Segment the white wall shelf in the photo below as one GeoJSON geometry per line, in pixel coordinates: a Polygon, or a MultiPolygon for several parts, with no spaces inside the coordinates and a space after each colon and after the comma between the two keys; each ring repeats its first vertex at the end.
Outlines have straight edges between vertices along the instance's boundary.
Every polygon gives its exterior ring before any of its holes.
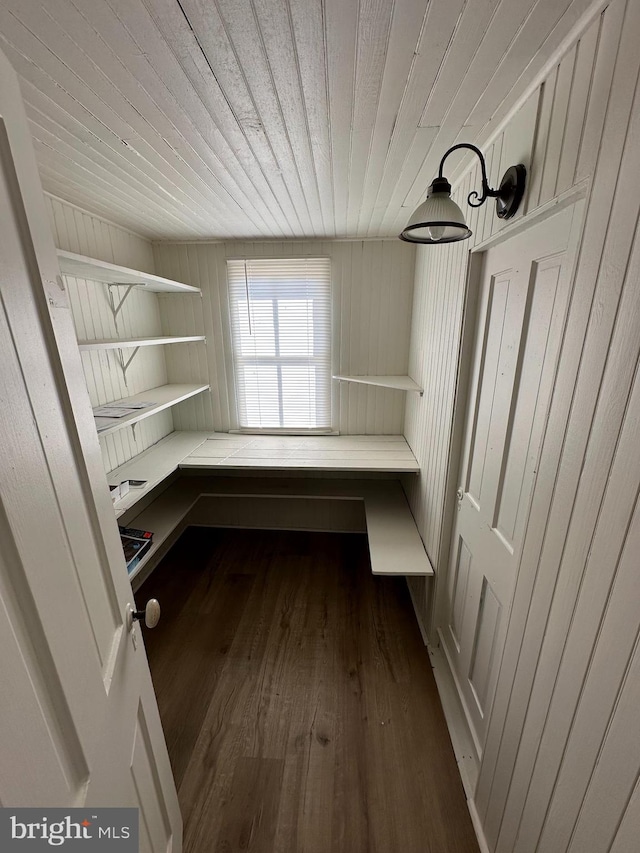
{"type": "MultiPolygon", "coordinates": [[[[57,255],[62,274],[108,285],[110,304],[117,334],[118,330],[118,317],[126,300],[136,287],[157,294],[188,294],[202,295],[199,288],[149,273],[64,250],[58,248],[57,255]]],[[[99,436],[105,436],[137,423],[210,388],[208,384],[165,384],[114,402],[120,405],[148,402],[152,405],[130,413],[121,418],[94,417],[99,436]]],[[[205,341],[205,335],[155,335],[135,336],[130,332],[119,337],[92,340],[85,338],[78,341],[79,351],[98,351],[115,350],[126,381],[127,372],[140,347],[161,346],[182,343],[205,341]],[[134,350],[126,360],[122,352],[126,349],[134,350]]],[[[149,477],[138,477],[135,479],[149,479],[149,477]]]]}
{"type": "Polygon", "coordinates": [[[201,294],[200,289],[183,283],[122,266],[102,261],[78,254],[58,249],[58,260],[62,274],[93,280],[112,285],[139,286],[156,293],[172,293],[201,294]]]}
{"type": "Polygon", "coordinates": [[[205,336],[160,336],[141,338],[136,338],[84,340],[77,341],[80,351],[95,350],[102,350],[132,348],[180,343],[205,341],[205,336]]]}
{"type": "Polygon", "coordinates": [[[415,392],[423,396],[423,389],[412,379],[408,376],[404,375],[334,375],[332,378],[336,380],[389,388],[397,390],[415,392]]]}
{"type": "Polygon", "coordinates": [[[105,436],[152,416],[185,400],[209,389],[209,384],[168,384],[141,392],[135,395],[104,405],[112,405],[116,403],[123,406],[143,402],[150,402],[154,404],[118,419],[95,417],[96,425],[99,436],[105,436]]]}
{"type": "MultiPolygon", "coordinates": [[[[183,478],[174,483],[139,514],[131,519],[127,518],[125,526],[149,531],[153,533],[153,543],[140,561],[129,573],[130,583],[142,573],[149,563],[155,565],[177,539],[186,527],[185,518],[201,494],[201,485],[198,478],[183,478]]],[[[134,586],[134,592],[144,580],[147,573],[144,573],[134,586]]]]}

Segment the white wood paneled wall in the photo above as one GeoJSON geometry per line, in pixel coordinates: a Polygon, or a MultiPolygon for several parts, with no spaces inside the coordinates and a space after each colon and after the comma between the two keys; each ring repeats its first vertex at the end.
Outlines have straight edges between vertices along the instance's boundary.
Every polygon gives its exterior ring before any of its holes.
{"type": "MultiPolygon", "coordinates": [[[[640,171],[640,2],[613,0],[532,96],[488,152],[493,181],[519,148],[533,150],[526,212],[530,214],[588,178],[587,207],[566,329],[533,496],[531,514],[514,596],[502,663],[472,809],[487,849],[499,853],[633,853],[640,837],[640,650],[640,587],[638,583],[640,464],[638,456],[640,412],[640,260],[638,175],[640,171]],[[528,140],[528,109],[535,118],[528,140]]],[[[468,251],[503,226],[489,210],[471,215],[474,237],[468,244],[418,250],[411,367],[425,386],[425,398],[408,400],[406,434],[423,468],[420,484],[409,493],[413,509],[437,570],[444,573],[443,512],[468,256],[468,251]]],[[[457,195],[460,200],[477,179],[464,179],[457,195]]]]}
{"type": "MultiPolygon", "coordinates": [[[[44,196],[50,216],[55,243],[58,248],[148,272],[154,272],[153,252],[150,242],[133,233],[53,197],[44,196]]],[[[159,301],[156,295],[134,287],[119,315],[117,329],[109,303],[107,286],[99,282],[67,276],[66,280],[77,338],[88,340],[124,336],[152,336],[162,334],[159,301]]],[[[142,347],[128,369],[126,384],[115,350],[84,351],[81,355],[91,403],[94,407],[168,382],[164,347],[142,347]]],[[[172,412],[166,411],[140,422],[134,431],[129,427],[100,439],[105,470],[110,471],[158,441],[173,430],[172,412]]]]}
{"type": "Polygon", "coordinates": [[[490,201],[477,210],[467,206],[466,197],[472,189],[480,187],[480,171],[477,159],[452,194],[465,213],[474,235],[467,241],[442,246],[419,247],[417,251],[409,370],[414,379],[426,389],[423,397],[407,397],[405,435],[421,465],[420,481],[409,485],[411,504],[433,565],[439,562],[445,493],[469,253],[480,244],[497,235],[500,230],[563,195],[592,174],[598,152],[606,99],[611,84],[612,64],[620,23],[615,10],[611,8],[594,22],[485,151],[489,183],[495,187],[508,166],[521,161],[528,169],[528,186],[523,209],[507,224],[495,216],[495,205],[490,201]]]}
{"type": "MultiPolygon", "coordinates": [[[[335,372],[346,374],[406,374],[408,363],[415,248],[397,241],[298,241],[280,242],[154,243],[156,272],[201,287],[203,291],[202,308],[193,301],[170,296],[162,299],[163,322],[177,334],[207,334],[207,350],[175,346],[167,354],[169,378],[181,377],[181,381],[206,381],[208,360],[208,374],[211,378],[212,394],[193,398],[176,408],[174,416],[177,429],[216,430],[225,431],[236,426],[234,393],[229,381],[231,344],[229,337],[226,268],[226,258],[259,257],[330,256],[332,263],[335,318],[334,328],[335,372]]],[[[344,434],[400,434],[403,430],[405,401],[404,392],[376,387],[334,382],[334,427],[344,434]]]]}

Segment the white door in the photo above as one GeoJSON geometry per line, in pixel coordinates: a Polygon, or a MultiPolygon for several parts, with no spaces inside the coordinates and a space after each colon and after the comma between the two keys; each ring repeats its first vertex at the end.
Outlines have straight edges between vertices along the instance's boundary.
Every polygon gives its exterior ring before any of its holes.
{"type": "Polygon", "coordinates": [[[140,851],[180,851],[182,831],[177,798],[139,627],[127,630],[126,607],[133,603],[72,328],[67,298],[60,277],[16,76],[0,52],[0,414],[0,804],[4,806],[132,806],[140,808],[140,851]]]}
{"type": "Polygon", "coordinates": [[[566,312],[573,252],[572,220],[579,217],[576,204],[485,253],[479,295],[474,349],[470,375],[456,515],[454,520],[444,625],[441,636],[480,756],[484,742],[529,507],[533,482],[566,312]]]}

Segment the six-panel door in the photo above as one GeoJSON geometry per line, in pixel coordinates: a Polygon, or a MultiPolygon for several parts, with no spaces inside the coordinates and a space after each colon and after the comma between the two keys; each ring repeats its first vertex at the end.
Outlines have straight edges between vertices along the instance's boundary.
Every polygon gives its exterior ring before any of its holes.
{"type": "Polygon", "coordinates": [[[469,385],[456,515],[453,527],[446,621],[442,637],[479,754],[484,741],[529,506],[529,502],[560,343],[569,290],[568,247],[574,210],[569,208],[485,253],[481,279],[475,340],[469,385]]]}

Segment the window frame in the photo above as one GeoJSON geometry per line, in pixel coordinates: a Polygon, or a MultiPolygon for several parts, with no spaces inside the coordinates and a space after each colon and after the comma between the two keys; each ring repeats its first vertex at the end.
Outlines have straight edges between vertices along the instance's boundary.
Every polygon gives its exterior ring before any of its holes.
{"type": "MultiPolygon", "coordinates": [[[[337,405],[339,401],[336,387],[338,383],[332,378],[336,374],[337,348],[336,299],[332,260],[330,256],[317,253],[309,253],[305,255],[261,256],[250,257],[244,256],[232,256],[225,258],[225,293],[227,305],[225,331],[228,344],[227,373],[230,422],[229,432],[233,434],[258,435],[307,436],[340,434],[334,426],[338,421],[337,405]],[[231,289],[229,277],[229,262],[271,262],[276,263],[287,260],[302,261],[308,259],[316,259],[329,261],[329,299],[330,323],[329,340],[330,353],[328,369],[330,426],[324,427],[249,427],[240,425],[238,398],[238,380],[236,374],[236,353],[234,344],[231,289]]],[[[273,356],[274,363],[282,363],[282,356],[273,356]]],[[[291,356],[292,362],[301,361],[301,356],[291,356]]],[[[269,357],[265,355],[264,360],[268,361],[269,357]]],[[[304,359],[304,363],[308,363],[309,359],[304,359]]]]}

